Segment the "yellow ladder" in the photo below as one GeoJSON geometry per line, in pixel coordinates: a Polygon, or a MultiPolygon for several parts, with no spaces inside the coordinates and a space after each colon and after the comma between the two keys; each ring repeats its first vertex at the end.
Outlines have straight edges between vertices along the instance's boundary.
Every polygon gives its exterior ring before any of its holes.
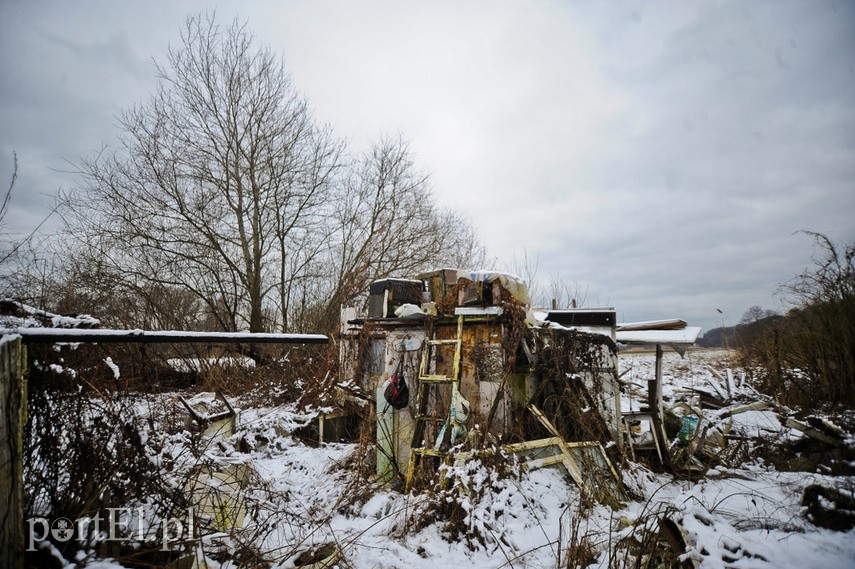
{"type": "MultiPolygon", "coordinates": [[[[456,338],[441,340],[432,339],[425,341],[425,347],[423,351],[419,371],[419,383],[415,406],[415,423],[411,445],[405,488],[409,490],[412,484],[417,460],[424,456],[441,457],[447,453],[430,445],[421,446],[424,442],[426,422],[437,421],[436,417],[427,414],[427,407],[431,387],[444,384],[450,384],[452,388],[451,400],[455,398],[453,394],[459,390],[460,370],[462,343],[463,315],[458,315],[456,338]],[[433,374],[429,372],[430,363],[435,347],[444,345],[454,345],[454,355],[451,375],[433,374]]],[[[446,417],[440,420],[444,425],[436,442],[437,447],[440,443],[445,430],[451,422],[451,402],[446,417]]]]}

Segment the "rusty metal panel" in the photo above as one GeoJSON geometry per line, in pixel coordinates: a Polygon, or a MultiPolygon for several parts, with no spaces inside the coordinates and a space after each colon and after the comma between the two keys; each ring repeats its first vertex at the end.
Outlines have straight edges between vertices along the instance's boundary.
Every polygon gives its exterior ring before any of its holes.
{"type": "MultiPolygon", "coordinates": [[[[485,426],[491,408],[501,389],[507,391],[507,386],[503,384],[505,357],[503,343],[503,327],[499,321],[476,321],[468,324],[464,322],[462,348],[462,359],[460,389],[461,394],[472,403],[473,415],[469,423],[485,426]]],[[[508,421],[510,397],[504,392],[496,415],[493,419],[490,430],[496,434],[504,433],[508,421]]]]}

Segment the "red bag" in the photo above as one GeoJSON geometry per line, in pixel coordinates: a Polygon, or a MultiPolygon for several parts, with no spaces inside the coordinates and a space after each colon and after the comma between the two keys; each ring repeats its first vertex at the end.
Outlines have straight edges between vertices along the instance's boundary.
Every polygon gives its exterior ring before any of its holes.
{"type": "Polygon", "coordinates": [[[396,409],[402,409],[408,406],[409,393],[409,389],[402,371],[394,374],[384,392],[384,397],[389,405],[396,409]]]}

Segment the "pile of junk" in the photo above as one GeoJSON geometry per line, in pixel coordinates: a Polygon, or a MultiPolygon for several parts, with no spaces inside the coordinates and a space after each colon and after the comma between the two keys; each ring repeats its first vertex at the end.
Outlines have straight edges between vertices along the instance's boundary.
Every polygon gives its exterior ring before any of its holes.
{"type": "Polygon", "coordinates": [[[340,333],[340,371],[336,409],[320,417],[320,441],[336,440],[340,430],[355,416],[370,421],[376,444],[376,477],[411,488],[434,473],[442,462],[459,463],[488,445],[516,454],[529,469],[552,466],[564,469],[585,494],[602,501],[621,501],[624,496],[617,470],[632,445],[627,422],[648,421],[652,430],[661,429],[660,365],[651,383],[650,405],[627,418],[622,414],[617,342],[644,343],[657,346],[657,362],[661,362],[661,344],[682,347],[692,344],[701,329],[671,324],[661,331],[655,322],[619,329],[614,308],[533,310],[525,282],[510,273],[440,269],[405,279],[389,278],[370,284],[367,314],[361,315],[353,308],[343,308],[340,333]]]}

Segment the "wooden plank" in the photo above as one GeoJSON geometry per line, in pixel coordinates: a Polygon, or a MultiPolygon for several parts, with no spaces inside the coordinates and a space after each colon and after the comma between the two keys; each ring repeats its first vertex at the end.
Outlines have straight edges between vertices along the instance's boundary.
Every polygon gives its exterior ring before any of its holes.
{"type": "Polygon", "coordinates": [[[559,444],[563,440],[559,437],[551,437],[547,438],[505,445],[501,448],[514,453],[523,451],[540,449],[559,444]]]}
{"type": "Polygon", "coordinates": [[[588,482],[579,465],[579,458],[585,463],[584,457],[586,453],[591,454],[596,457],[597,465],[586,464],[586,466],[599,468],[607,476],[611,477],[612,483],[610,488],[611,500],[617,502],[625,499],[625,492],[619,477],[601,444],[596,441],[566,442],[557,429],[534,404],[530,404],[528,408],[557,440],[557,446],[561,449],[563,457],[562,461],[568,472],[582,492],[591,497],[597,498],[594,488],[588,482]]]}
{"type": "Polygon", "coordinates": [[[828,444],[839,447],[844,446],[844,441],[841,439],[833,437],[805,423],[799,421],[792,418],[788,418],[785,423],[785,426],[798,430],[807,436],[828,444]]]}
{"type": "Polygon", "coordinates": [[[583,493],[589,496],[593,496],[593,491],[586,482],[577,463],[569,451],[566,443],[558,430],[533,403],[527,407],[537,418],[545,428],[559,440],[558,445],[562,453],[562,462],[567,470],[571,477],[583,493]]]}
{"type": "Polygon", "coordinates": [[[555,437],[563,441],[563,438],[560,433],[557,429],[543,414],[538,407],[533,404],[529,404],[528,408],[548,431],[555,437]]]}
{"type": "Polygon", "coordinates": [[[23,452],[23,433],[26,420],[26,381],[24,373],[26,362],[26,351],[19,338],[6,337],[0,340],[0,494],[4,499],[0,500],[0,566],[18,569],[24,567],[25,534],[24,529],[23,452]]]}
{"type": "Polygon", "coordinates": [[[753,403],[729,409],[725,412],[721,414],[721,418],[725,418],[750,411],[760,411],[769,409],[770,405],[764,401],[758,401],[753,403]]]}
{"type": "Polygon", "coordinates": [[[718,381],[717,382],[708,378],[704,378],[707,382],[714,390],[719,398],[724,401],[728,401],[729,398],[725,391],[722,387],[722,385],[727,383],[727,380],[713,368],[710,366],[706,366],[711,373],[718,381]]]}
{"type": "Polygon", "coordinates": [[[726,378],[727,380],[726,385],[728,393],[729,399],[732,399],[735,395],[736,389],[733,372],[730,368],[726,368],[726,378]]]}
{"type": "MultiPolygon", "coordinates": [[[[506,452],[514,454],[544,449],[553,446],[558,447],[563,439],[556,437],[548,437],[548,438],[526,441],[504,445],[500,448],[506,452]]],[[[492,451],[471,451],[459,452],[454,455],[455,463],[458,467],[474,457],[484,454],[492,455],[492,451]]]]}
{"type": "Polygon", "coordinates": [[[563,463],[564,459],[563,453],[538,459],[533,459],[525,462],[525,465],[528,470],[535,470],[563,463]]]}

